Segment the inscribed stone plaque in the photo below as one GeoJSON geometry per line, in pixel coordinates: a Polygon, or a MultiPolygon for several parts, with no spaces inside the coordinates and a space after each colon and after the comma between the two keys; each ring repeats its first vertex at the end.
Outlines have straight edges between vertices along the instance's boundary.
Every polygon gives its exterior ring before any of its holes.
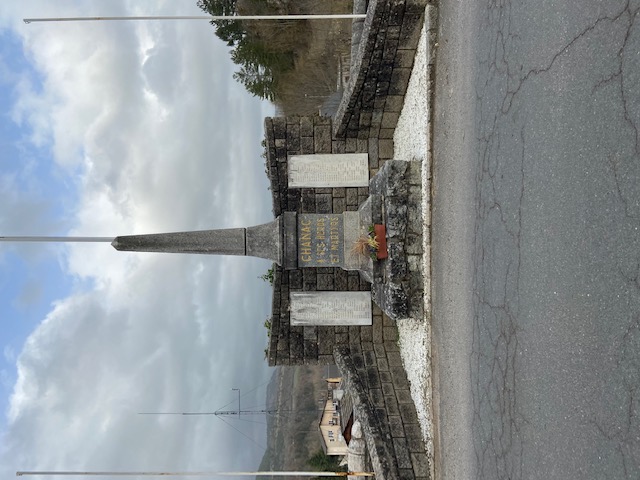
{"type": "Polygon", "coordinates": [[[298,224],[297,230],[298,240],[298,267],[341,267],[344,262],[344,235],[343,218],[341,214],[297,214],[298,224]]]}
{"type": "Polygon", "coordinates": [[[371,292],[290,292],[290,320],[292,326],[331,325],[372,325],[371,292]]]}
{"type": "Polygon", "coordinates": [[[290,157],[288,161],[288,188],[315,187],[367,187],[369,183],[368,154],[330,154],[296,155],[290,157]]]}

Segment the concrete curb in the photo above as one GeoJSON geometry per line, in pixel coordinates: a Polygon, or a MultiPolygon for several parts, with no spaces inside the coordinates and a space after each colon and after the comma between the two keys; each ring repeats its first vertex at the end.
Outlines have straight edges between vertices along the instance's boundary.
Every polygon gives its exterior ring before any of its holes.
{"type": "MultiPolygon", "coordinates": [[[[428,330],[428,337],[431,341],[429,351],[431,371],[428,378],[433,379],[433,338],[431,332],[431,278],[432,274],[431,249],[431,230],[432,182],[434,115],[435,79],[437,51],[437,35],[438,7],[436,2],[427,5],[425,12],[425,28],[427,35],[426,56],[427,72],[427,108],[428,112],[427,135],[428,148],[422,170],[423,182],[422,188],[423,194],[423,257],[424,303],[425,323],[428,330]]],[[[429,460],[430,478],[435,479],[435,451],[437,440],[436,421],[433,400],[433,384],[431,380],[428,392],[431,394],[431,398],[427,398],[427,405],[429,410],[431,438],[426,440],[427,444],[427,451],[431,454],[429,460]]]]}

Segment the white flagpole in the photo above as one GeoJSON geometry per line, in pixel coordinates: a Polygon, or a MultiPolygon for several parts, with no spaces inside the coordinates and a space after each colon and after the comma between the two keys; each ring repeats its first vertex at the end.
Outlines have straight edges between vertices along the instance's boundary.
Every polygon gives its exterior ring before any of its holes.
{"type": "Polygon", "coordinates": [[[251,15],[245,16],[241,15],[229,16],[125,16],[103,17],[70,17],[48,18],[26,18],[22,20],[27,24],[35,22],[64,22],[87,21],[123,21],[160,20],[204,20],[215,21],[256,20],[298,20],[321,19],[358,19],[365,18],[367,14],[299,14],[297,15],[251,15]]]}
{"type": "Polygon", "coordinates": [[[254,476],[258,475],[279,476],[297,476],[316,477],[320,476],[335,477],[343,477],[352,476],[371,477],[375,475],[373,472],[322,472],[288,471],[265,471],[243,472],[187,472],[131,471],[120,472],[100,471],[87,471],[83,472],[79,471],[17,471],[16,476],[36,475],[51,476],[254,476]]]}
{"type": "Polygon", "coordinates": [[[77,242],[112,242],[116,237],[73,237],[51,236],[0,236],[0,242],[66,242],[70,243],[77,242]]]}

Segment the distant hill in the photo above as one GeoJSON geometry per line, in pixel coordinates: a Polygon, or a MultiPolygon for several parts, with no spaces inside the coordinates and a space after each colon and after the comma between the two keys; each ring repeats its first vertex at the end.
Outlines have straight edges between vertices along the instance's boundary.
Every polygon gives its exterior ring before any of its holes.
{"type": "MultiPolygon", "coordinates": [[[[300,366],[298,367],[278,367],[275,372],[267,388],[267,397],[266,402],[270,409],[277,408],[279,413],[267,418],[267,449],[259,467],[260,471],[289,470],[308,470],[307,460],[322,447],[318,428],[321,413],[326,397],[325,366],[300,366]]],[[[256,480],[281,480],[281,477],[259,476],[256,480]]]]}

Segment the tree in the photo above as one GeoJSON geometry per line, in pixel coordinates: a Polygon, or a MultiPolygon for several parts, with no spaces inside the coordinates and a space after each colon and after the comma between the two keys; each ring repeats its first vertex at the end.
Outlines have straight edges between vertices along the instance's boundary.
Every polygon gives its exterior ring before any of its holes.
{"type": "MultiPolygon", "coordinates": [[[[221,39],[226,42],[228,46],[234,47],[241,43],[246,36],[246,32],[241,21],[224,21],[212,20],[211,24],[216,27],[216,35],[221,39]]],[[[198,0],[197,6],[212,16],[233,16],[237,15],[237,0],[198,0]]]]}
{"type": "MultiPolygon", "coordinates": [[[[288,47],[277,41],[275,36],[276,27],[293,28],[286,22],[271,23],[268,27],[261,26],[260,22],[230,21],[224,21],[214,20],[210,22],[215,28],[215,34],[232,48],[231,58],[240,68],[234,75],[234,79],[241,83],[247,90],[255,96],[272,101],[276,98],[278,79],[285,73],[294,68],[294,54],[293,49],[296,42],[290,42],[288,47]]],[[[254,11],[259,14],[276,13],[266,9],[273,8],[263,1],[253,0],[197,0],[197,6],[209,14],[214,16],[223,15],[231,17],[239,15],[238,8],[254,11]]],[[[299,21],[293,24],[295,30],[303,27],[299,21]]]]}
{"type": "Polygon", "coordinates": [[[255,64],[248,64],[241,67],[239,71],[233,74],[233,78],[243,85],[244,85],[247,90],[255,96],[271,101],[273,101],[275,97],[274,88],[274,81],[273,76],[270,71],[259,65],[255,64]]]}

